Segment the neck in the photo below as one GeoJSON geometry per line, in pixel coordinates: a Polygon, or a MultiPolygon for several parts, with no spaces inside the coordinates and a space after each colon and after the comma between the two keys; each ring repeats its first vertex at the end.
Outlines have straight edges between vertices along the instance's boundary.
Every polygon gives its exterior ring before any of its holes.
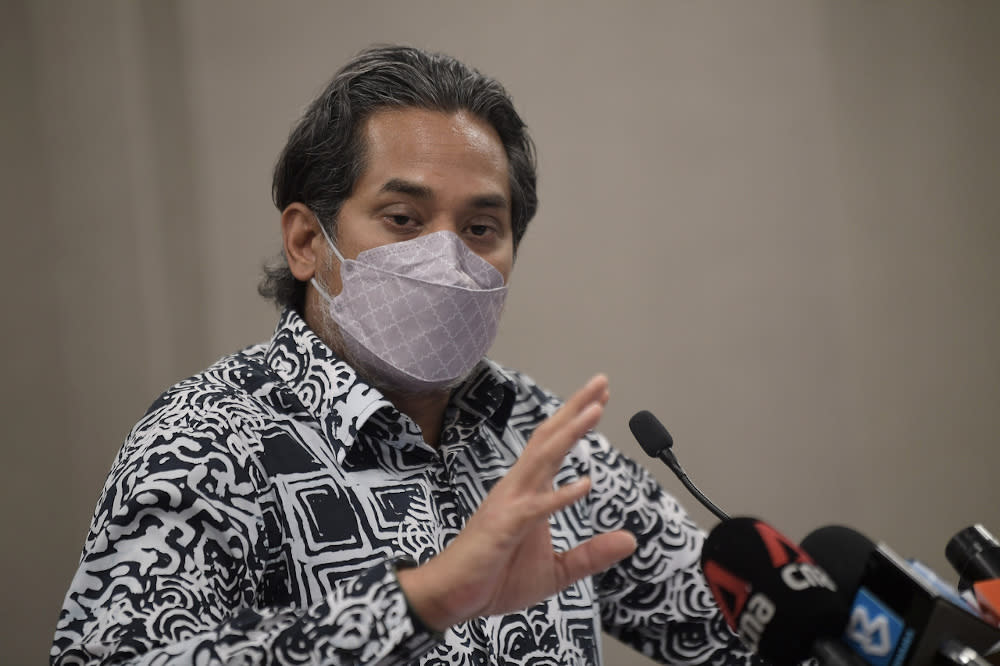
{"type": "Polygon", "coordinates": [[[395,393],[390,391],[383,391],[384,395],[394,404],[399,411],[405,414],[419,426],[425,443],[434,448],[438,447],[445,413],[450,395],[449,391],[418,394],[395,393]]]}
{"type": "MultiPolygon", "coordinates": [[[[445,412],[451,392],[448,390],[416,394],[388,390],[376,385],[400,412],[404,413],[420,427],[425,442],[436,449],[439,441],[445,412]]],[[[321,298],[314,286],[310,285],[307,291],[304,317],[308,325],[331,349],[340,358],[350,363],[360,375],[361,370],[346,351],[339,330],[322,306],[321,298]]]]}

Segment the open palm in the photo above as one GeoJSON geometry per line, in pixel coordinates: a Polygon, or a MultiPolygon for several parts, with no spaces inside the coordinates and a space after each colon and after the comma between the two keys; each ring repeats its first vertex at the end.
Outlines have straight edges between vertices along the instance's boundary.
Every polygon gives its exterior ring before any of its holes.
{"type": "Polygon", "coordinates": [[[634,537],[624,530],[598,535],[564,553],[553,550],[548,516],[582,498],[590,489],[590,479],[586,477],[556,489],[552,484],[566,454],[585,433],[597,425],[608,397],[607,379],[599,374],[582,387],[562,408],[536,429],[521,457],[502,480],[496,484],[459,535],[443,552],[417,569],[400,572],[400,582],[412,606],[425,622],[439,631],[469,618],[505,613],[525,608],[562,590],[579,579],[603,570],[633,552],[636,544],[634,537]]]}

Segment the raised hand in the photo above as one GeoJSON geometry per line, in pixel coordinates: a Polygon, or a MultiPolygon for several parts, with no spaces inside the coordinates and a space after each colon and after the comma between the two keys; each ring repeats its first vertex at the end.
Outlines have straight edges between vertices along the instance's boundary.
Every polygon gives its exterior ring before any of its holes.
{"type": "Polygon", "coordinates": [[[636,546],[635,538],[625,530],[597,535],[567,552],[557,553],[552,547],[548,516],[585,496],[591,487],[588,477],[558,488],[553,488],[554,478],[568,452],[586,432],[597,425],[609,396],[607,378],[598,374],[576,393],[559,410],[537,428],[516,465],[495,485],[461,533],[444,551],[420,567],[399,571],[399,581],[413,609],[429,627],[442,631],[451,625],[471,618],[520,610],[554,594],[581,578],[602,571],[633,552],[636,546]]]}

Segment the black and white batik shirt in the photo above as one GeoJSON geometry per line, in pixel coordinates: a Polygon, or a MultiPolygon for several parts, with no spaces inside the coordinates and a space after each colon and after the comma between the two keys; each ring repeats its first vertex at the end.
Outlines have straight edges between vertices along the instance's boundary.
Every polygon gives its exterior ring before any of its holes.
{"type": "Polygon", "coordinates": [[[51,655],[53,664],[600,664],[602,628],[646,655],[667,663],[743,663],[748,660],[728,630],[697,568],[703,536],[679,505],[645,471],[594,433],[581,440],[565,461],[556,480],[562,484],[589,473],[593,483],[589,497],[550,518],[554,548],[565,551],[596,533],[626,527],[640,542],[636,553],[605,573],[584,580],[522,612],[474,619],[435,636],[409,611],[394,570],[405,557],[423,563],[453,540],[493,485],[514,464],[534,429],[561,404],[529,379],[485,360],[454,394],[445,416],[440,450],[426,446],[416,425],[321,342],[294,311],[285,311],[271,341],[234,354],[164,392],[134,428],[113,464],[59,619],[51,655]]]}

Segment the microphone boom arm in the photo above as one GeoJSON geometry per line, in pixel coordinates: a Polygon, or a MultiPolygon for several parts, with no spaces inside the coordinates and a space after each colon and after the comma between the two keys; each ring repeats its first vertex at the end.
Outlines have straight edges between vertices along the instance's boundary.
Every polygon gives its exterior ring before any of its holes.
{"type": "Polygon", "coordinates": [[[718,518],[723,521],[727,520],[731,517],[723,511],[698,489],[689,478],[677,460],[671,449],[667,448],[660,451],[658,456],[671,470],[689,492],[704,506],[718,518]]]}

